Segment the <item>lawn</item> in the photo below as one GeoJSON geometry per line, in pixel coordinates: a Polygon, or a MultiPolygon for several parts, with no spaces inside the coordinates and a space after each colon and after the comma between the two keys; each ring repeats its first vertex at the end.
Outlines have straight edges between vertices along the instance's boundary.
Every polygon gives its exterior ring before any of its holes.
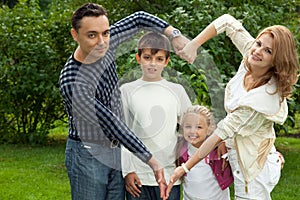
{"type": "MultiPolygon", "coordinates": [[[[42,147],[31,147],[23,145],[0,145],[0,199],[3,200],[11,199],[16,200],[59,200],[70,199],[70,189],[64,163],[64,152],[65,146],[64,142],[53,143],[42,147]]],[[[300,199],[300,163],[299,159],[300,149],[300,139],[279,137],[276,142],[276,147],[285,155],[286,163],[282,172],[282,176],[279,183],[272,193],[273,200],[296,200],[300,199]]]]}
{"type": "Polygon", "coordinates": [[[32,147],[21,145],[0,145],[0,199],[3,200],[58,200],[70,199],[70,187],[69,187],[67,175],[64,164],[64,153],[65,145],[61,144],[51,145],[43,147],[32,147]]]}
{"type": "Polygon", "coordinates": [[[277,185],[272,193],[272,198],[275,200],[299,200],[300,198],[300,155],[300,139],[279,137],[276,141],[276,146],[279,151],[284,155],[285,159],[286,162],[282,171],[281,179],[280,180],[278,185],[277,185]]]}

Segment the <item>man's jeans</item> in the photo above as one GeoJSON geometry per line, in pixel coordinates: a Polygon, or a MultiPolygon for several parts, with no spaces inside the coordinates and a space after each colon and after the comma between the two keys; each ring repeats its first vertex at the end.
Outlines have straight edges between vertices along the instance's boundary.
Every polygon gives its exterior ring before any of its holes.
{"type": "Polygon", "coordinates": [[[66,147],[66,158],[65,162],[71,186],[72,200],[120,200],[124,199],[124,195],[125,191],[124,182],[120,168],[121,164],[120,153],[120,147],[112,148],[108,146],[94,144],[68,139],[66,147]]]}

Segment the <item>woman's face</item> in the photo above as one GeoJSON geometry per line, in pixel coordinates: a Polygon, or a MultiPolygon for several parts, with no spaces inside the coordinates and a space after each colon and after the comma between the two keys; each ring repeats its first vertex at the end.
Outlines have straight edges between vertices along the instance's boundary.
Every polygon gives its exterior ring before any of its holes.
{"type": "Polygon", "coordinates": [[[248,62],[251,67],[252,70],[258,72],[264,73],[266,72],[273,66],[272,61],[273,50],[274,44],[273,45],[274,41],[273,37],[270,34],[267,33],[263,34],[258,38],[257,38],[250,50],[250,54],[248,58],[248,62]]]}
{"type": "Polygon", "coordinates": [[[205,116],[194,113],[189,113],[185,115],[183,123],[183,132],[185,140],[193,145],[194,147],[199,148],[206,138],[208,134],[208,125],[205,116]]]}

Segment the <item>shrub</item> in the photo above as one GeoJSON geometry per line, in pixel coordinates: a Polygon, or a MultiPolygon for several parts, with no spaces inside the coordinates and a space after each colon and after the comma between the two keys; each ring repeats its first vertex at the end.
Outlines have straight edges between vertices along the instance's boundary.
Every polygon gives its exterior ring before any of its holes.
{"type": "MultiPolygon", "coordinates": [[[[76,48],[76,44],[70,35],[70,18],[75,9],[86,2],[85,0],[67,0],[63,1],[55,0],[21,0],[16,4],[0,7],[0,15],[1,19],[0,30],[1,41],[0,46],[0,142],[43,143],[49,131],[54,125],[53,121],[65,119],[65,113],[57,87],[57,83],[60,71],[67,59],[76,48]],[[40,5],[47,9],[41,11],[40,5]]],[[[268,0],[243,1],[193,0],[172,0],[168,1],[152,0],[130,0],[102,1],[95,1],[101,4],[108,10],[110,24],[138,10],[143,10],[156,15],[178,28],[189,38],[193,38],[213,20],[224,13],[229,13],[242,21],[247,30],[254,36],[264,27],[275,24],[283,24],[292,30],[299,47],[300,42],[299,11],[299,6],[296,1],[268,0]]],[[[183,84],[194,102],[211,106],[218,120],[224,116],[223,103],[224,85],[235,73],[242,58],[240,54],[224,33],[204,44],[199,51],[198,61],[194,65],[190,65],[173,54],[172,60],[164,73],[165,77],[169,80],[183,84]]],[[[134,60],[136,41],[124,45],[125,52],[120,49],[117,61],[118,73],[122,80],[139,76],[136,69],[137,65],[134,60]]],[[[300,86],[299,81],[293,97],[289,102],[289,117],[284,126],[277,126],[277,129],[282,129],[287,132],[289,128],[295,126],[295,116],[300,112],[300,86]]]]}
{"type": "Polygon", "coordinates": [[[0,54],[2,58],[0,61],[0,75],[1,79],[0,88],[0,126],[1,140],[10,142],[39,143],[43,142],[53,122],[61,116],[61,104],[57,88],[58,66],[56,50],[52,48],[51,41],[51,36],[47,30],[48,25],[46,20],[40,11],[37,2],[33,1],[27,2],[23,0],[12,9],[4,6],[0,11],[0,16],[2,20],[0,28],[0,37],[3,38],[0,44],[0,54]]]}

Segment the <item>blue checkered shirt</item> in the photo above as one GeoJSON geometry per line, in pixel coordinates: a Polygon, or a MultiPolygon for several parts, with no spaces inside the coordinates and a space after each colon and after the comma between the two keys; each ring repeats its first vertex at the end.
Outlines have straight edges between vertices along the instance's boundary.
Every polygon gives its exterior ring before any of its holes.
{"type": "Polygon", "coordinates": [[[144,12],[137,12],[129,16],[110,26],[110,47],[105,56],[96,62],[91,64],[83,64],[75,60],[73,55],[69,58],[61,72],[59,79],[59,88],[68,117],[69,137],[74,139],[79,139],[83,141],[92,141],[101,144],[104,140],[118,141],[129,150],[145,162],[148,162],[152,155],[143,144],[125,124],[122,120],[122,111],[120,93],[116,71],[115,56],[117,47],[123,42],[133,36],[141,29],[146,29],[155,30],[162,33],[168,25],[167,23],[154,16],[144,12]]]}

